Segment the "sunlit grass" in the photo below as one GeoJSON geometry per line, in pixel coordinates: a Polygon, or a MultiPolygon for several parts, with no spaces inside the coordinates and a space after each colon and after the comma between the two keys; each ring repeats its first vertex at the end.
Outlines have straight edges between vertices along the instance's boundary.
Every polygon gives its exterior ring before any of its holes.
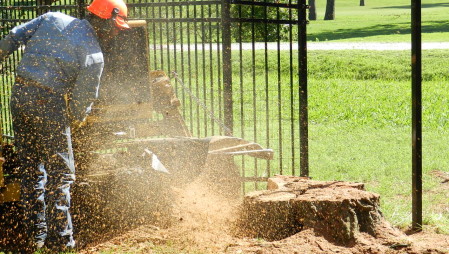
{"type": "MultiPolygon", "coordinates": [[[[411,96],[410,53],[406,51],[391,52],[365,51],[311,51],[309,55],[309,144],[310,176],[317,180],[337,180],[362,182],[366,184],[366,189],[381,194],[382,210],[389,221],[397,226],[406,227],[411,224],[411,96]]],[[[445,60],[449,54],[449,50],[423,51],[423,148],[424,210],[423,214],[425,226],[434,228],[443,233],[449,232],[449,207],[444,200],[447,200],[447,191],[435,191],[441,188],[440,180],[429,173],[433,170],[449,171],[449,163],[447,156],[449,133],[449,89],[447,65],[445,60]]],[[[251,160],[246,160],[247,176],[254,176],[254,165],[251,160]]],[[[263,189],[265,185],[248,183],[245,190],[263,189]]],[[[286,100],[290,90],[289,86],[280,86],[286,100]]],[[[243,73],[250,73],[252,69],[251,65],[244,64],[243,73]]],[[[243,101],[251,102],[253,95],[250,93],[243,96],[243,101]]],[[[274,160],[272,174],[281,172],[274,160]]],[[[277,156],[279,154],[277,143],[271,142],[277,156]]],[[[256,82],[263,85],[263,75],[257,77],[256,82]]],[[[288,69],[281,68],[282,76],[288,76],[288,69]]],[[[283,118],[289,119],[288,111],[284,111],[283,118]]],[[[277,104],[273,102],[268,108],[278,108],[277,104]]],[[[251,81],[246,80],[244,87],[251,86],[251,81]]],[[[270,75],[276,75],[276,70],[270,70],[270,75]]],[[[256,176],[265,176],[263,170],[256,176]]],[[[249,105],[244,111],[252,112],[249,105]]],[[[291,166],[286,159],[283,165],[291,166]]],[[[288,143],[293,141],[286,136],[288,143]]],[[[276,134],[275,126],[271,131],[276,134]]],[[[292,171],[285,170],[284,175],[292,171]]],[[[261,126],[261,133],[266,130],[261,126]]],[[[286,55],[282,54],[283,61],[286,55]]]]}
{"type": "MultiPolygon", "coordinates": [[[[346,0],[336,1],[335,20],[329,21],[323,21],[326,4],[326,0],[317,0],[317,21],[311,21],[308,27],[308,41],[331,41],[338,40],[342,41],[381,42],[405,42],[410,41],[410,32],[411,20],[410,1],[404,0],[400,0],[390,1],[386,0],[372,1],[365,1],[365,6],[359,6],[359,1],[346,0]]],[[[422,2],[423,41],[441,42],[448,41],[449,37],[449,29],[447,17],[447,13],[449,10],[449,4],[441,0],[427,0],[422,2]]]]}
{"type": "MultiPolygon", "coordinates": [[[[339,180],[365,182],[367,190],[381,194],[382,210],[389,221],[398,226],[405,227],[411,225],[411,97],[410,56],[408,51],[389,52],[349,51],[309,52],[309,72],[310,168],[311,176],[319,180],[339,180]]],[[[447,81],[448,77],[444,60],[448,50],[440,51],[423,51],[423,78],[423,214],[425,226],[435,227],[439,232],[447,233],[449,228],[449,214],[447,202],[447,190],[441,187],[440,180],[430,174],[431,170],[449,171],[449,163],[447,153],[449,140],[448,135],[449,87],[447,81]]]]}

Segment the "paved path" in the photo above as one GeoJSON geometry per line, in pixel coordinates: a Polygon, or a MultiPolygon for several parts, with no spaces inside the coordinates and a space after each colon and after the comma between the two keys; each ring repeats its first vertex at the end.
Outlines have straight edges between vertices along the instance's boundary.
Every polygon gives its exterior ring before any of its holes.
{"type": "MultiPolygon", "coordinates": [[[[390,50],[411,50],[411,43],[401,42],[394,43],[378,42],[307,42],[308,50],[377,50],[381,51],[390,50]]],[[[186,44],[180,45],[175,45],[171,44],[169,45],[150,45],[150,49],[160,49],[167,50],[167,49],[180,51],[181,49],[185,51],[203,51],[203,44],[191,45],[186,44]]],[[[232,50],[252,50],[252,49],[261,50],[265,49],[265,43],[258,42],[256,43],[241,43],[243,44],[233,43],[231,46],[232,50]]],[[[432,49],[449,49],[449,42],[425,42],[421,45],[423,50],[432,49]]],[[[290,49],[290,43],[282,43],[278,44],[274,42],[268,42],[266,46],[268,50],[288,50],[290,49]]],[[[211,45],[205,42],[204,46],[204,50],[216,50],[219,46],[221,49],[221,44],[214,43],[211,45]]],[[[298,43],[292,43],[291,47],[294,51],[298,49],[298,43]]]]}
{"type": "MultiPolygon", "coordinates": [[[[388,43],[378,42],[380,43],[372,42],[365,42],[367,43],[361,42],[308,42],[308,50],[347,50],[351,49],[364,50],[411,50],[411,43],[402,42],[392,43],[388,43]]],[[[421,44],[423,50],[430,49],[449,49],[449,42],[425,42],[421,44]]]]}

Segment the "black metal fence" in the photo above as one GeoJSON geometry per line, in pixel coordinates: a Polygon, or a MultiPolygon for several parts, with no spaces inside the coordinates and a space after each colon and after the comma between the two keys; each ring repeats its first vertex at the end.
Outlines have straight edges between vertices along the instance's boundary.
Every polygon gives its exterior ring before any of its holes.
{"type": "MultiPolygon", "coordinates": [[[[229,134],[259,143],[265,147],[275,149],[275,159],[271,161],[241,159],[242,175],[255,182],[255,188],[258,182],[274,174],[299,174],[300,162],[300,149],[302,158],[301,162],[302,174],[307,174],[307,97],[305,25],[305,0],[250,1],[238,0],[200,0],[192,1],[170,0],[127,0],[130,19],[142,19],[148,21],[149,56],[151,69],[162,69],[173,77],[173,84],[182,103],[182,113],[193,135],[199,137],[229,134]]],[[[74,16],[83,17],[86,4],[83,0],[59,0],[52,4],[50,0],[3,0],[0,4],[0,15],[1,37],[5,36],[11,28],[18,24],[29,20],[46,11],[59,11],[74,16]]],[[[9,89],[13,80],[15,65],[20,58],[20,51],[7,60],[1,80],[2,123],[5,134],[11,135],[8,107],[9,89]]]]}

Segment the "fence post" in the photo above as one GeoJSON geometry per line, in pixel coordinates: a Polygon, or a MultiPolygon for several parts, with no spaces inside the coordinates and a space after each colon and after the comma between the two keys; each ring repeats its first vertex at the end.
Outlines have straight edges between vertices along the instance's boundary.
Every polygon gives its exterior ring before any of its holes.
{"type": "Polygon", "coordinates": [[[77,0],[78,10],[78,12],[79,18],[84,19],[86,14],[85,11],[84,0],[77,0]]]}
{"type": "Polygon", "coordinates": [[[231,46],[231,19],[230,12],[231,0],[222,0],[222,37],[223,53],[222,51],[223,59],[223,92],[224,114],[224,123],[228,130],[225,130],[225,135],[231,136],[233,131],[233,105],[232,82],[232,65],[231,61],[232,57],[231,46]]]}
{"type": "Polygon", "coordinates": [[[51,1],[47,0],[36,0],[36,16],[39,16],[45,13],[49,10],[46,5],[51,5],[51,1]]]}
{"type": "Polygon", "coordinates": [[[422,227],[422,68],[421,45],[421,0],[412,0],[411,2],[412,48],[411,56],[412,74],[412,229],[416,231],[421,231],[422,227]]]}
{"type": "Polygon", "coordinates": [[[309,176],[309,169],[308,146],[308,112],[307,69],[307,32],[306,28],[307,22],[306,15],[306,11],[308,7],[306,4],[306,0],[300,0],[298,3],[298,38],[299,84],[299,111],[300,141],[300,176],[309,176]]]}

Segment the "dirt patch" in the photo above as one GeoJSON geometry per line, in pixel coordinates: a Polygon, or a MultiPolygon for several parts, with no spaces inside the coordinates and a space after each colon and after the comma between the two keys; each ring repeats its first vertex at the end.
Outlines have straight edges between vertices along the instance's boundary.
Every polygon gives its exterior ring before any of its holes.
{"type": "Polygon", "coordinates": [[[431,175],[437,178],[441,179],[441,183],[445,183],[449,182],[449,174],[446,172],[440,171],[442,170],[433,170],[430,172],[430,176],[431,175]]]}
{"type": "MultiPolygon", "coordinates": [[[[276,241],[268,241],[261,239],[236,237],[234,227],[238,217],[238,209],[242,203],[242,198],[230,198],[212,191],[204,181],[204,179],[199,179],[181,188],[173,189],[173,224],[167,228],[161,228],[150,225],[144,225],[129,231],[101,244],[87,246],[81,253],[97,253],[107,251],[118,253],[256,253],[260,254],[267,253],[449,253],[449,236],[438,234],[428,230],[412,235],[408,235],[396,229],[397,234],[379,234],[375,236],[363,232],[357,233],[354,243],[349,246],[338,245],[329,241],[312,228],[305,228],[301,231],[284,239],[276,241]]],[[[387,223],[378,226],[383,227],[385,232],[391,232],[391,226],[387,223]]]]}
{"type": "Polygon", "coordinates": [[[173,188],[172,192],[174,204],[171,216],[172,225],[167,228],[161,228],[149,225],[139,227],[102,244],[88,247],[80,253],[95,253],[106,249],[127,252],[147,253],[149,249],[155,248],[159,245],[172,248],[186,252],[220,253],[230,244],[235,241],[231,231],[235,220],[240,202],[240,198],[226,198],[214,192],[206,185],[202,184],[202,180],[198,180],[185,186],[177,188],[173,188]]]}

